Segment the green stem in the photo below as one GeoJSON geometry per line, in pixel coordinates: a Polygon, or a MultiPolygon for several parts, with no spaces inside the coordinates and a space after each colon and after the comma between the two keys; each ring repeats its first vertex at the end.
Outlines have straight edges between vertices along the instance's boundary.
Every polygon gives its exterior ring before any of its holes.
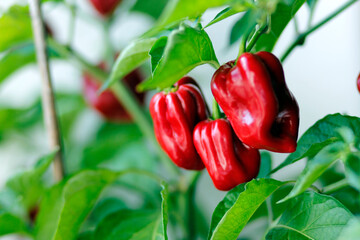
{"type": "Polygon", "coordinates": [[[297,46],[302,45],[303,45],[306,38],[309,35],[321,27],[335,17],[353,4],[359,0],[352,0],[345,4],[333,13],[331,14],[323,20],[303,33],[298,34],[298,36],[295,40],[288,48],[285,52],[281,59],[282,62],[286,60],[289,55],[297,46]]]}
{"type": "Polygon", "coordinates": [[[70,3],[72,4],[67,4],[70,10],[71,14],[71,16],[69,26],[69,33],[68,46],[71,46],[74,38],[75,32],[76,21],[77,7],[74,3],[70,3]]]}
{"type": "Polygon", "coordinates": [[[255,45],[258,40],[262,34],[263,34],[267,31],[268,27],[267,23],[262,26],[258,28],[260,29],[257,29],[252,37],[246,47],[246,52],[250,52],[255,45]]]}
{"type": "Polygon", "coordinates": [[[214,120],[219,119],[221,118],[221,114],[219,105],[218,104],[214,98],[213,103],[213,118],[214,120]]]}
{"type": "Polygon", "coordinates": [[[111,17],[104,19],[104,28],[103,26],[104,32],[104,40],[105,50],[104,50],[106,62],[107,62],[108,66],[112,66],[114,62],[114,52],[115,54],[114,48],[111,41],[110,34],[110,30],[112,23],[113,18],[111,17]]]}
{"type": "Polygon", "coordinates": [[[323,188],[321,192],[325,194],[330,194],[336,191],[349,186],[349,184],[347,180],[348,179],[343,179],[339,181],[329,185],[323,188]]]}
{"type": "Polygon", "coordinates": [[[187,192],[187,207],[188,205],[187,212],[188,234],[188,238],[189,240],[196,239],[196,211],[195,200],[196,186],[201,173],[200,171],[193,173],[190,180],[187,192]]]}
{"type": "MultiPolygon", "coordinates": [[[[153,143],[157,150],[159,156],[162,161],[169,171],[174,175],[179,175],[180,171],[175,165],[173,165],[167,156],[163,151],[159,145],[154,135],[152,125],[150,120],[143,110],[141,106],[138,102],[136,98],[127,88],[121,81],[117,81],[117,83],[112,86],[112,90],[113,90],[116,96],[123,105],[129,114],[130,114],[145,136],[153,143]]],[[[88,63],[80,56],[71,49],[64,46],[58,43],[55,40],[51,39],[49,41],[49,46],[55,50],[58,53],[64,57],[74,60],[79,67],[95,77],[97,79],[102,82],[106,81],[108,76],[105,72],[98,68],[88,63]]]]}
{"type": "Polygon", "coordinates": [[[293,20],[294,24],[295,32],[298,36],[300,32],[299,30],[298,23],[296,16],[294,16],[293,20]]]}

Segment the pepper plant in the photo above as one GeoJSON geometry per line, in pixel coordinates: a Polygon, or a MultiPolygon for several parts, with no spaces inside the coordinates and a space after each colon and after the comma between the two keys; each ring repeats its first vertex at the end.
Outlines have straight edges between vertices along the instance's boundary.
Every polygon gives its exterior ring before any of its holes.
{"type": "MultiPolygon", "coordinates": [[[[37,128],[46,129],[50,146],[34,165],[9,178],[0,191],[0,236],[12,234],[29,239],[43,240],[154,239],[331,239],[359,239],[360,222],[357,216],[360,212],[360,121],[358,117],[338,113],[324,116],[298,138],[299,116],[299,105],[286,84],[286,69],[281,65],[295,48],[305,44],[307,37],[350,7],[360,3],[356,0],[350,0],[323,20],[314,24],[312,19],[317,6],[317,0],[105,0],[85,0],[93,13],[86,12],[76,0],[25,0],[0,11],[0,84],[6,83],[14,73],[26,66],[37,64],[42,81],[43,95],[26,108],[0,107],[0,145],[16,141],[24,148],[37,155],[43,154],[45,146],[38,147],[30,136],[37,128]],[[76,19],[84,19],[101,25],[103,29],[103,61],[95,64],[82,56],[73,44],[76,19]],[[111,30],[117,23],[116,18],[126,12],[136,12],[154,20],[152,26],[121,49],[110,40],[111,30]],[[220,62],[206,29],[230,17],[238,17],[229,36],[223,36],[231,45],[238,44],[238,58],[220,62]],[[78,80],[83,87],[83,92],[61,92],[52,86],[49,63],[55,61],[72,62],[81,74],[78,80]],[[309,26],[304,32],[299,33],[282,56],[278,57],[271,53],[284,30],[296,17],[301,6],[309,10],[309,26]],[[45,9],[61,6],[70,12],[68,41],[64,44],[43,17],[45,9]],[[213,183],[205,186],[225,193],[213,212],[208,214],[196,198],[198,179],[208,173],[213,183]],[[213,77],[207,81],[214,97],[211,110],[198,81],[187,75],[201,64],[213,67],[213,77]],[[292,180],[280,181],[273,174],[288,167],[300,160],[307,161],[299,176],[287,176],[292,180]],[[100,118],[90,127],[81,121],[89,110],[100,118]],[[280,165],[272,167],[272,152],[287,153],[280,165]],[[210,22],[204,21],[202,15],[210,9],[219,11],[210,22]],[[80,132],[90,133],[82,140],[76,135],[80,132]]],[[[360,76],[344,80],[356,82],[359,89],[360,76]]]]}

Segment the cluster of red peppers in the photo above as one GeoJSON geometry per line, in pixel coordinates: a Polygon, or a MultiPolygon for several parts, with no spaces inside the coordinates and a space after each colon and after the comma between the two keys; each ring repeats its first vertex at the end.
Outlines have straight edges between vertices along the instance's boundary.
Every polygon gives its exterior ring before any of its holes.
{"type": "Polygon", "coordinates": [[[299,121],[299,108],[295,99],[287,88],[281,63],[274,55],[268,52],[260,52],[255,54],[247,53],[242,54],[236,62],[232,61],[225,64],[216,71],[211,82],[211,89],[215,99],[226,115],[223,119],[216,114],[210,119],[205,101],[198,86],[193,79],[187,77],[183,78],[172,88],[156,94],[152,99],[150,105],[150,112],[153,119],[155,135],[162,148],[177,166],[191,170],[200,170],[206,168],[216,188],[220,190],[229,190],[240,184],[257,177],[260,166],[260,158],[259,149],[264,149],[276,152],[289,153],[296,150],[299,121]]]}

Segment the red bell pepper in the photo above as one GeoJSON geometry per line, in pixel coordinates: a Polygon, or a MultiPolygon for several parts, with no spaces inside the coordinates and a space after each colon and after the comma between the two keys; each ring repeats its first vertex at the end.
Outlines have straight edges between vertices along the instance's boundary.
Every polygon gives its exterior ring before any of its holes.
{"type": "Polygon", "coordinates": [[[205,120],[196,125],[193,135],[193,138],[196,149],[204,163],[211,178],[214,184],[217,189],[227,191],[242,183],[249,181],[258,175],[260,163],[260,155],[258,150],[244,145],[237,137],[227,119],[218,119],[216,120],[205,120]]]}
{"type": "Polygon", "coordinates": [[[195,125],[199,122],[207,118],[206,104],[198,88],[193,84],[189,83],[189,80],[194,81],[193,79],[185,78],[182,78],[175,87],[167,92],[159,92],[151,99],[150,106],[150,111],[154,124],[155,135],[160,145],[174,163],[179,167],[191,170],[200,170],[204,168],[204,166],[194,147],[192,135],[195,125]]]}
{"type": "Polygon", "coordinates": [[[122,0],[90,0],[90,1],[95,8],[100,14],[104,16],[112,14],[114,10],[115,10],[117,6],[120,2],[122,0]]]}
{"type": "Polygon", "coordinates": [[[212,93],[228,118],[236,134],[243,143],[254,148],[265,149],[276,152],[292,152],[296,151],[299,121],[299,108],[295,99],[288,89],[286,85],[282,66],[279,60],[272,54],[268,52],[260,52],[256,54],[246,53],[241,55],[236,63],[230,62],[220,67],[213,76],[211,84],[212,93]]]}
{"type": "MultiPolygon", "coordinates": [[[[122,105],[111,90],[105,90],[99,95],[98,91],[101,87],[101,83],[96,79],[90,75],[84,72],[83,79],[84,81],[83,86],[84,96],[87,102],[96,110],[106,119],[110,121],[117,122],[127,122],[131,121],[131,117],[126,111],[122,105]]],[[[130,91],[134,93],[139,102],[143,104],[144,100],[144,93],[136,93],[136,85],[140,83],[143,79],[142,75],[139,70],[135,70],[123,78],[124,83],[126,84],[130,91]]],[[[106,64],[102,63],[98,66],[104,70],[106,64]]]]}

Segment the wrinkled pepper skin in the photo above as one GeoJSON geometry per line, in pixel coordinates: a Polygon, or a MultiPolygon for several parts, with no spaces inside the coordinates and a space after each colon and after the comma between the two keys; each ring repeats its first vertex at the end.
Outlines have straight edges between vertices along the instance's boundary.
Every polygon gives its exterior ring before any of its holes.
{"type": "MultiPolygon", "coordinates": [[[[112,91],[108,90],[103,91],[99,96],[98,91],[101,87],[101,83],[94,78],[90,75],[84,72],[83,79],[83,87],[84,97],[88,104],[100,113],[103,117],[109,121],[114,122],[131,122],[131,117],[124,108],[112,91]]],[[[142,104],[144,103],[144,93],[136,93],[136,87],[143,79],[143,77],[139,70],[135,70],[123,78],[124,82],[127,86],[135,95],[139,102],[142,104]]],[[[104,69],[104,64],[100,64],[99,66],[104,69]]]]}
{"type": "Polygon", "coordinates": [[[213,76],[211,84],[212,93],[228,118],[236,134],[243,143],[254,148],[261,149],[265,149],[276,152],[288,153],[296,151],[299,122],[299,108],[295,99],[288,89],[285,82],[283,69],[279,60],[272,54],[268,52],[260,52],[256,54],[245,53],[240,56],[236,64],[234,62],[230,62],[220,67],[213,76]]]}
{"type": "Polygon", "coordinates": [[[190,170],[200,170],[204,168],[204,165],[201,160],[194,147],[192,134],[194,128],[197,123],[207,118],[206,104],[199,90],[194,84],[188,83],[188,79],[180,79],[180,83],[176,84],[175,91],[171,91],[167,93],[161,92],[155,94],[150,103],[150,112],[153,120],[155,135],[162,148],[170,158],[178,167],[190,170]]]}
{"type": "Polygon", "coordinates": [[[105,16],[112,14],[113,12],[121,1],[122,0],[90,0],[90,1],[94,7],[98,12],[100,15],[105,16]]]}
{"type": "Polygon", "coordinates": [[[258,150],[244,145],[236,136],[228,120],[224,119],[218,119],[216,120],[205,120],[196,125],[193,135],[193,138],[196,149],[204,163],[209,174],[216,188],[219,190],[227,191],[242,183],[249,181],[258,175],[260,164],[260,155],[258,150]]]}

